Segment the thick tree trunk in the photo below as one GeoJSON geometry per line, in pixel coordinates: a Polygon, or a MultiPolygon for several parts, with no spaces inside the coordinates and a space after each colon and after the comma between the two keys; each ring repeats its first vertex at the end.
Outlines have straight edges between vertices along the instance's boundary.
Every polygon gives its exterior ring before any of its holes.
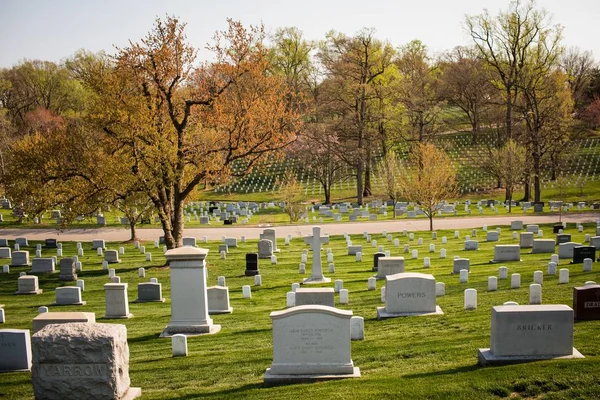
{"type": "Polygon", "coordinates": [[[541,201],[541,193],[540,176],[541,170],[540,172],[541,158],[540,153],[536,148],[533,152],[532,156],[533,160],[534,185],[534,202],[537,203],[541,201]]]}
{"type": "Polygon", "coordinates": [[[429,214],[430,230],[431,231],[433,231],[433,212],[430,212],[429,214]]]}
{"type": "Polygon", "coordinates": [[[528,202],[531,196],[531,194],[530,186],[529,182],[525,182],[527,183],[524,183],[524,195],[521,201],[528,202]]]}
{"type": "Polygon", "coordinates": [[[506,127],[506,136],[505,140],[511,139],[512,137],[512,99],[511,94],[512,90],[512,86],[507,86],[506,91],[507,98],[506,109],[506,121],[505,119],[506,127]]]}
{"type": "Polygon", "coordinates": [[[356,178],[357,182],[357,201],[358,205],[362,205],[363,203],[363,161],[361,160],[360,159],[357,165],[357,174],[356,178]]]}
{"type": "Polygon", "coordinates": [[[322,185],[323,186],[325,198],[325,204],[331,204],[331,185],[326,183],[322,185]]]}
{"type": "Polygon", "coordinates": [[[182,242],[184,227],[184,214],[183,201],[180,199],[175,199],[174,203],[173,222],[172,227],[173,225],[173,240],[176,247],[182,247],[182,242]]]}
{"type": "Polygon", "coordinates": [[[370,162],[370,158],[369,158],[366,163],[364,168],[365,172],[363,195],[364,197],[368,197],[372,195],[371,184],[371,173],[370,162]]]}
{"type": "Polygon", "coordinates": [[[136,222],[138,222],[134,219],[129,219],[129,223],[131,236],[130,240],[133,241],[137,240],[136,235],[136,222]]]}

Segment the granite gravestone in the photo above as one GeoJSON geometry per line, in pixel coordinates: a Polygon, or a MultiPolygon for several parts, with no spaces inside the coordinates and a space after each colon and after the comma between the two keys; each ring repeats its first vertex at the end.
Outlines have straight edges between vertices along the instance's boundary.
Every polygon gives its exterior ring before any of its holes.
{"type": "Polygon", "coordinates": [[[360,377],[360,371],[353,363],[350,350],[351,338],[350,324],[352,312],[331,307],[314,305],[293,307],[282,311],[277,311],[270,314],[273,325],[273,362],[266,372],[264,382],[266,386],[291,383],[310,382],[327,379],[353,378],[360,377]]]}
{"type": "Polygon", "coordinates": [[[138,297],[134,302],[138,303],[153,302],[165,302],[165,300],[162,296],[162,284],[153,282],[143,282],[138,284],[138,297]]]}
{"type": "Polygon", "coordinates": [[[207,287],[208,311],[209,315],[218,314],[232,313],[233,309],[230,305],[228,288],[223,286],[207,287]]]}
{"type": "Polygon", "coordinates": [[[385,279],[385,277],[389,275],[393,275],[404,272],[405,266],[404,257],[380,257],[378,260],[378,267],[377,272],[376,279],[385,279]]]}
{"type": "Polygon", "coordinates": [[[491,343],[490,348],[480,349],[478,354],[479,364],[483,366],[490,365],[560,358],[584,358],[573,346],[573,310],[565,305],[504,305],[492,307],[491,328],[491,343]]]}
{"type": "Polygon", "coordinates": [[[40,294],[44,291],[41,289],[39,289],[38,277],[33,275],[24,275],[17,279],[18,290],[15,294],[40,294]]]}
{"type": "Polygon", "coordinates": [[[60,271],[59,280],[66,281],[77,281],[77,275],[75,272],[75,264],[73,258],[63,258],[60,262],[60,271]]]}
{"type": "Polygon", "coordinates": [[[376,252],[373,257],[373,264],[372,271],[378,271],[379,262],[378,262],[380,258],[385,257],[385,253],[383,252],[376,252]]]}
{"type": "Polygon", "coordinates": [[[222,326],[213,324],[213,320],[209,317],[207,295],[206,274],[205,269],[208,250],[200,248],[183,246],[166,252],[165,256],[170,265],[171,285],[171,320],[162,332],[161,337],[169,337],[175,334],[184,334],[190,336],[205,334],[217,334],[222,326]]]}
{"type": "Polygon", "coordinates": [[[572,264],[583,263],[585,258],[589,258],[592,260],[596,260],[596,247],[592,246],[577,246],[573,248],[573,258],[571,262],[572,264]]]}
{"type": "Polygon", "coordinates": [[[497,262],[514,261],[520,261],[520,245],[495,245],[494,248],[494,259],[491,261],[495,263],[497,262]]]}
{"type": "Polygon", "coordinates": [[[55,302],[52,306],[71,305],[85,305],[86,301],[82,301],[81,291],[81,287],[58,287],[55,292],[55,302]]]}
{"type": "Polygon", "coordinates": [[[32,267],[31,273],[55,273],[55,262],[53,258],[34,258],[31,263],[32,267]]]}
{"type": "Polygon", "coordinates": [[[334,307],[334,288],[298,288],[295,292],[295,306],[312,305],[321,305],[325,306],[334,307]]]}
{"type": "Polygon", "coordinates": [[[600,285],[591,285],[573,288],[573,298],[574,320],[600,320],[600,285]]]}
{"type": "Polygon", "coordinates": [[[53,400],[76,399],[132,399],[141,396],[141,388],[130,388],[129,367],[129,351],[127,341],[127,331],[125,325],[86,323],[72,323],[61,325],[52,325],[32,336],[32,381],[35,398],[53,400]]]}
{"type": "Polygon", "coordinates": [[[258,257],[264,259],[270,259],[273,254],[273,245],[271,241],[266,239],[261,239],[258,243],[258,257]]]}
{"type": "Polygon", "coordinates": [[[259,235],[259,239],[262,240],[264,239],[269,240],[272,242],[272,251],[275,252],[279,252],[277,245],[276,237],[276,233],[275,229],[265,229],[262,231],[264,232],[259,235]]]}
{"type": "Polygon", "coordinates": [[[417,273],[401,273],[393,275],[386,276],[385,307],[377,307],[377,319],[398,317],[403,316],[443,314],[441,308],[436,305],[436,283],[433,275],[417,273]]]}
{"type": "Polygon", "coordinates": [[[15,329],[0,329],[0,372],[6,372],[29,371],[31,368],[31,343],[29,330],[15,329]]]}
{"type": "Polygon", "coordinates": [[[534,234],[530,232],[522,232],[519,234],[520,246],[522,248],[531,248],[533,247],[534,239],[534,234]]]}
{"type": "Polygon", "coordinates": [[[252,276],[259,275],[260,273],[258,266],[258,261],[259,255],[256,253],[247,253],[246,256],[246,263],[245,276],[252,276]]]}
{"type": "Polygon", "coordinates": [[[570,242],[571,240],[571,236],[570,234],[566,234],[562,233],[564,234],[557,234],[556,237],[556,245],[561,245],[559,244],[570,242]]]}

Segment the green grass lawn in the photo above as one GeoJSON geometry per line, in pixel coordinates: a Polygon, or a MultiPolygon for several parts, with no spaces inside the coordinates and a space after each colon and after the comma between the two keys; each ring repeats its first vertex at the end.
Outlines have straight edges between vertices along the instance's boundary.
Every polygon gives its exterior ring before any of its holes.
{"type": "MultiPolygon", "coordinates": [[[[218,241],[201,244],[210,250],[207,260],[210,285],[216,285],[218,275],[226,275],[233,314],[212,316],[214,323],[223,325],[220,334],[188,338],[189,357],[172,358],[170,340],[158,337],[170,319],[170,292],[169,271],[161,252],[150,243],[144,243],[154,258],[150,263],[131,244],[109,243],[108,248],[126,247],[123,262],[115,267],[122,281],[129,283],[129,302],[137,298],[137,283],[156,277],[162,284],[167,303],[130,303],[134,318],[127,320],[101,320],[105,313],[103,285],[108,282],[108,276],[90,243],[84,243],[83,269],[78,277],[85,280],[84,306],[50,307],[50,311],[84,311],[96,313],[98,322],[126,324],[128,330],[131,384],[143,388],[143,399],[236,398],[240,399],[329,398],[400,398],[457,399],[516,398],[587,399],[600,397],[600,321],[577,322],[574,329],[574,346],[587,358],[579,360],[549,361],[485,368],[477,367],[477,348],[489,347],[491,307],[509,301],[528,304],[528,288],[535,270],[544,270],[543,303],[572,305],[572,288],[590,280],[600,282],[600,266],[594,262],[593,272],[583,272],[582,265],[570,265],[562,259],[558,268],[570,268],[570,284],[558,285],[558,276],[545,275],[550,254],[531,254],[524,248],[521,262],[508,262],[509,273],[521,273],[521,289],[510,289],[510,280],[499,280],[497,292],[487,292],[487,277],[498,273],[499,264],[490,264],[494,244],[515,244],[508,227],[503,227],[500,243],[485,243],[485,232],[478,230],[476,239],[480,241],[480,251],[462,251],[464,236],[472,233],[470,229],[460,231],[461,239],[453,239],[453,231],[438,231],[438,240],[432,241],[430,232],[416,232],[414,242],[396,232],[392,236],[401,240],[397,249],[381,235],[372,236],[393,255],[406,257],[406,272],[429,272],[446,285],[446,295],[437,300],[445,315],[376,320],[376,307],[381,306],[380,289],[384,282],[378,281],[376,291],[367,291],[367,279],[375,273],[371,271],[374,249],[361,235],[352,235],[353,244],[363,244],[364,262],[355,262],[355,256],[346,256],[346,245],[342,236],[333,236],[329,245],[334,253],[335,273],[325,273],[330,279],[342,279],[349,292],[350,304],[338,306],[365,318],[365,340],[351,342],[354,365],[361,369],[362,378],[269,388],[262,388],[263,374],[272,361],[270,311],[283,309],[292,283],[299,282],[308,275],[298,275],[301,250],[308,247],[301,238],[294,238],[288,247],[279,239],[278,265],[271,265],[269,260],[259,260],[263,286],[252,286],[252,299],[242,299],[241,285],[253,285],[253,278],[244,276],[244,253],[257,251],[257,241],[241,243],[222,261],[217,254],[218,241]],[[471,264],[470,282],[461,284],[457,275],[451,275],[453,255],[470,258],[471,264]],[[463,311],[463,290],[474,287],[478,292],[478,309],[473,311],[463,311]],[[419,259],[413,260],[402,249],[406,243],[419,251],[419,259]],[[423,269],[424,256],[431,257],[432,268],[423,269]],[[146,278],[138,278],[138,267],[146,267],[146,278]],[[439,249],[447,248],[447,259],[439,259],[439,249]],[[436,253],[428,253],[429,243],[436,243],[436,253]],[[441,236],[448,236],[448,244],[441,245],[441,236]],[[423,237],[423,245],[417,246],[418,237],[423,237]]],[[[7,322],[2,328],[30,329],[38,307],[54,303],[55,287],[75,284],[58,281],[58,274],[40,276],[40,286],[45,293],[35,296],[15,296],[17,278],[24,267],[0,275],[0,304],[5,304],[7,322]]],[[[29,373],[5,373],[0,375],[0,399],[24,399],[33,397],[29,373]]],[[[586,224],[584,233],[578,233],[573,225],[566,229],[574,241],[583,243],[585,233],[595,233],[595,227],[586,224]]],[[[76,255],[76,243],[64,243],[64,255],[76,255]]],[[[546,238],[553,237],[551,227],[542,225],[546,238]]],[[[56,255],[55,250],[43,250],[43,256],[56,255]]],[[[321,257],[326,270],[326,258],[324,250],[321,257]]],[[[34,241],[29,251],[36,252],[34,241]]]]}

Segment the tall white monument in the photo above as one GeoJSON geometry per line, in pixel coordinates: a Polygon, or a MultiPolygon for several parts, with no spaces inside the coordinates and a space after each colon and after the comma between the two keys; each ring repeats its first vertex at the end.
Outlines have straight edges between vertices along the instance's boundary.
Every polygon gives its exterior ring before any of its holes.
{"type": "Polygon", "coordinates": [[[208,313],[208,306],[207,287],[205,270],[206,266],[205,259],[208,253],[208,249],[184,246],[166,252],[165,257],[170,266],[171,288],[171,320],[162,333],[160,337],[169,337],[175,334],[183,334],[189,336],[194,336],[204,334],[214,334],[220,332],[221,326],[214,324],[208,313]]]}

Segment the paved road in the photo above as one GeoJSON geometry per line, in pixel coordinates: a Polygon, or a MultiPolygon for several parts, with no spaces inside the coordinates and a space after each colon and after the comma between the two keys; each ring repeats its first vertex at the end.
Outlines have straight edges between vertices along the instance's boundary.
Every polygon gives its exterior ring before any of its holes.
{"type": "MultiPolygon", "coordinates": [[[[100,228],[96,229],[72,229],[61,231],[54,229],[0,229],[0,238],[14,239],[16,237],[25,236],[31,240],[42,240],[48,238],[55,238],[62,241],[90,241],[94,239],[104,239],[108,241],[127,241],[130,237],[130,231],[125,228],[100,228]]],[[[403,218],[398,220],[336,223],[322,225],[322,233],[333,235],[346,233],[351,234],[359,234],[366,231],[370,233],[409,231],[421,231],[429,229],[429,220],[421,218],[408,220],[403,218]]],[[[524,224],[549,223],[557,221],[558,217],[553,214],[552,215],[507,216],[444,218],[434,219],[434,229],[452,229],[475,228],[485,225],[491,226],[510,225],[511,220],[522,220],[524,224]]],[[[260,234],[266,226],[235,226],[233,227],[218,227],[185,229],[184,235],[200,239],[205,236],[210,240],[220,240],[223,236],[240,238],[243,234],[248,239],[258,239],[260,234]]],[[[282,237],[289,235],[296,237],[312,234],[312,225],[290,226],[276,226],[277,236],[282,237]]],[[[582,222],[593,222],[600,217],[600,213],[584,213],[578,214],[563,215],[562,220],[568,223],[582,222]]],[[[161,229],[140,229],[136,231],[139,239],[145,241],[153,241],[163,234],[161,229]]]]}

